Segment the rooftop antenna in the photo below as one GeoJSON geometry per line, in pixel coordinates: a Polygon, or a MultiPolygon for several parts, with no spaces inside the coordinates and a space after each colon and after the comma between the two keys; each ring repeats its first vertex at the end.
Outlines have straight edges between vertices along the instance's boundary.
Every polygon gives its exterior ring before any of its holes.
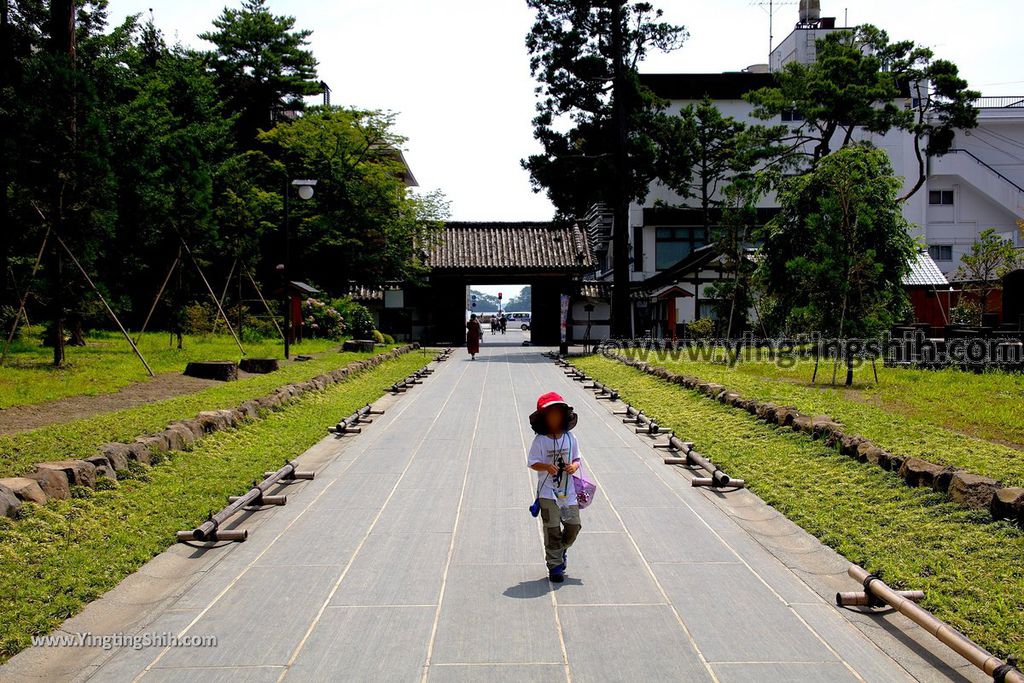
{"type": "Polygon", "coordinates": [[[774,37],[773,33],[774,15],[777,8],[784,6],[790,6],[799,4],[795,1],[791,0],[750,0],[751,5],[760,7],[767,12],[769,19],[769,57],[774,49],[774,37]]]}

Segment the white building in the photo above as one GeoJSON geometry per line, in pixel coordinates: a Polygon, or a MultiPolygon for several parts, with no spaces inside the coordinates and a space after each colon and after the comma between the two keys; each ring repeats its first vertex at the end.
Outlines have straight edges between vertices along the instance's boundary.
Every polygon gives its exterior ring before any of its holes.
{"type": "MultiPolygon", "coordinates": [[[[978,128],[958,133],[951,153],[928,159],[927,183],[905,204],[904,215],[914,226],[914,232],[945,275],[951,276],[982,230],[990,228],[1024,248],[1024,238],[1016,222],[1024,217],[1024,96],[1018,97],[983,97],[977,102],[980,112],[978,128]]],[[[685,205],[685,200],[655,181],[644,203],[631,206],[629,231],[634,283],[654,284],[639,301],[639,308],[665,306],[659,296],[667,286],[678,284],[682,292],[675,299],[677,324],[708,316],[712,305],[704,288],[715,279],[714,263],[702,258],[698,273],[678,273],[685,278],[675,283],[669,270],[679,272],[678,264],[707,243],[699,211],[668,207],[685,205]]],[[[743,100],[744,93],[774,84],[771,72],[792,61],[809,62],[814,60],[816,41],[836,29],[834,18],[806,17],[773,51],[768,65],[755,65],[742,71],[713,74],[644,74],[641,81],[670,103],[669,112],[675,113],[707,96],[714,100],[723,114],[747,123],[775,124],[787,121],[765,121],[752,117],[752,106],[743,100]]],[[[896,175],[904,177],[908,191],[918,179],[918,166],[911,135],[895,130],[883,136],[862,131],[857,137],[888,151],[896,175]]],[[[597,210],[587,217],[591,241],[604,274],[610,278],[610,238],[612,227],[608,215],[597,210]]],[[[766,197],[761,208],[766,219],[774,212],[774,197],[766,197]]]]}

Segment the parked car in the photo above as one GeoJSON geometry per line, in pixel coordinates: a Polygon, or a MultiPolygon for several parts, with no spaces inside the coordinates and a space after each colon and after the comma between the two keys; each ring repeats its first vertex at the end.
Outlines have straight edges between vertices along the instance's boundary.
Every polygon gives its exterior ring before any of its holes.
{"type": "Polygon", "coordinates": [[[530,330],[531,324],[531,313],[527,312],[514,312],[506,314],[509,326],[518,327],[524,331],[530,330]]]}

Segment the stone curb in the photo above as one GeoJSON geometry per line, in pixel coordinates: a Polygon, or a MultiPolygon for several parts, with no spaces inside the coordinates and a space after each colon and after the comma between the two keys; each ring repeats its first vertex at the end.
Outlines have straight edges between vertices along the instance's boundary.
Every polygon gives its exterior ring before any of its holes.
{"type": "Polygon", "coordinates": [[[763,421],[800,432],[821,440],[845,455],[896,473],[910,486],[929,487],[948,496],[951,500],[965,507],[975,509],[987,509],[995,520],[1010,520],[1024,525],[1024,488],[1003,487],[998,481],[957,468],[935,464],[916,457],[907,458],[890,453],[864,437],[846,433],[842,424],[825,415],[811,416],[801,414],[795,407],[776,405],[766,401],[747,399],[719,384],[704,381],[696,377],[677,374],[664,367],[651,365],[644,361],[626,357],[606,350],[604,356],[663,380],[697,392],[726,405],[745,411],[763,421]]]}
{"type": "Polygon", "coordinates": [[[245,401],[235,408],[203,411],[193,418],[174,421],[163,431],[139,436],[131,443],[110,442],[99,446],[96,453],[84,458],[72,455],[66,460],[36,463],[33,473],[0,479],[0,516],[15,517],[24,501],[40,504],[53,499],[65,499],[71,497],[71,486],[95,487],[97,481],[104,478],[117,479],[116,471],[127,469],[133,462],[148,465],[167,452],[185,450],[208,434],[237,427],[247,421],[260,419],[265,412],[279,409],[294,402],[304,394],[323,390],[356,374],[419,348],[419,343],[411,343],[363,360],[353,361],[345,366],[303,381],[285,385],[262,397],[245,401]]]}

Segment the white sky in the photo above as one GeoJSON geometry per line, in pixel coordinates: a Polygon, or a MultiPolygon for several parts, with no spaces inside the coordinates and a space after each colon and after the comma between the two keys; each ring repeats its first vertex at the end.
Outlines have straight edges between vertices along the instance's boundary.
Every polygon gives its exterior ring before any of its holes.
{"type": "MultiPolygon", "coordinates": [[[[534,194],[518,161],[536,150],[530,121],[534,113],[534,96],[524,39],[533,17],[524,0],[271,0],[274,13],[295,15],[299,27],[312,29],[311,47],[319,62],[320,77],[332,88],[332,103],[399,111],[399,131],[409,138],[406,156],[423,189],[441,188],[452,201],[453,220],[547,220],[553,211],[545,196],[534,194]]],[[[951,0],[822,0],[823,15],[842,17],[848,8],[850,24],[873,23],[888,31],[893,39],[913,39],[958,64],[971,86],[987,95],[1024,94],[1024,44],[1020,41],[1021,0],[990,0],[979,4],[951,0]]],[[[654,0],[669,20],[686,25],[692,36],[682,49],[669,55],[652,55],[640,70],[652,72],[731,72],[768,59],[768,15],[757,0],[707,0],[701,3],[678,0],[654,0]]],[[[207,0],[109,0],[111,24],[129,14],[152,11],[167,37],[197,47],[207,47],[194,36],[208,29],[224,4],[207,0]]],[[[788,34],[797,17],[796,1],[775,6],[775,44],[788,34]]]]}

